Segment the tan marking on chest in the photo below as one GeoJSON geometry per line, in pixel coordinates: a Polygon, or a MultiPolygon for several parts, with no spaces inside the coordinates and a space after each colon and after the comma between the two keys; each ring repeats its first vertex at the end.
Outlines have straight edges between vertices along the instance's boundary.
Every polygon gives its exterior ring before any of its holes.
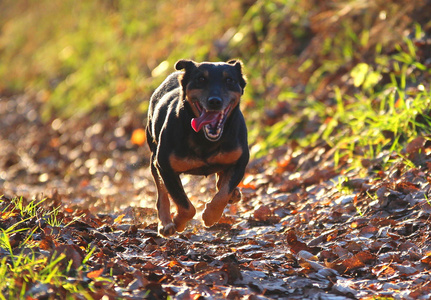
{"type": "Polygon", "coordinates": [[[209,157],[206,161],[210,164],[232,164],[236,162],[241,156],[243,152],[241,148],[239,147],[229,152],[221,152],[209,157]]]}
{"type": "Polygon", "coordinates": [[[200,168],[206,165],[207,164],[203,161],[198,159],[189,158],[185,157],[186,158],[179,157],[172,153],[169,157],[169,161],[172,168],[175,172],[180,173],[187,172],[187,171],[200,168]]]}

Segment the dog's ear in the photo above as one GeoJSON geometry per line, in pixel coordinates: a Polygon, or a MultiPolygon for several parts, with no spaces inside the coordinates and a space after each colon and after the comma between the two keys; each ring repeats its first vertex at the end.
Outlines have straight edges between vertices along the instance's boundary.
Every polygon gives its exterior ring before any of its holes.
{"type": "Polygon", "coordinates": [[[176,70],[183,70],[184,68],[185,72],[181,75],[179,77],[179,82],[182,88],[182,99],[185,100],[186,96],[186,89],[187,85],[190,80],[190,75],[195,68],[197,68],[197,63],[191,60],[180,60],[176,62],[175,67],[176,70]]]}
{"type": "Polygon", "coordinates": [[[242,86],[241,87],[243,91],[246,85],[246,79],[244,74],[243,76],[242,69],[242,62],[239,60],[233,59],[235,60],[230,60],[229,59],[228,64],[233,65],[236,69],[238,73],[238,77],[240,86],[242,86]]]}
{"type": "Polygon", "coordinates": [[[187,71],[197,67],[195,62],[191,60],[187,60],[183,59],[176,62],[175,67],[176,70],[180,70],[185,69],[187,71]]]}

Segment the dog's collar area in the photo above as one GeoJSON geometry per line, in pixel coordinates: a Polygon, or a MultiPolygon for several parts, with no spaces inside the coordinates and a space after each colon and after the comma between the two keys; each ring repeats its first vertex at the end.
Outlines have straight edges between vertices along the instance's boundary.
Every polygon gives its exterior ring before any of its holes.
{"type": "Polygon", "coordinates": [[[195,132],[199,132],[203,128],[204,133],[206,138],[210,141],[215,141],[219,140],[223,132],[224,124],[229,113],[232,107],[232,103],[227,106],[224,110],[218,111],[209,111],[201,107],[199,103],[195,102],[194,104],[200,115],[200,116],[191,120],[191,126],[195,132]]]}

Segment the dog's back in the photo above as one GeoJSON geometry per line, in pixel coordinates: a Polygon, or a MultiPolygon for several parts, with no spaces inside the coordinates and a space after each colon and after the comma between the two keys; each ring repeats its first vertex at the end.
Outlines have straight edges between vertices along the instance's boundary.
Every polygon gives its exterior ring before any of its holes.
{"type": "Polygon", "coordinates": [[[184,72],[174,72],[167,77],[154,92],[151,97],[150,102],[158,101],[156,100],[159,99],[165,94],[175,89],[180,87],[179,80],[178,81],[179,76],[184,72]]]}

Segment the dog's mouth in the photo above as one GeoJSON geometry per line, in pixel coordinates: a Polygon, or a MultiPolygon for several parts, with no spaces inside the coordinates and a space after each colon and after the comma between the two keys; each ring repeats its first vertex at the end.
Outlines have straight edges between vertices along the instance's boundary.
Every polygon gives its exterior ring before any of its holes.
{"type": "Polygon", "coordinates": [[[201,107],[199,103],[195,102],[194,104],[200,114],[200,116],[191,120],[191,125],[194,131],[199,132],[203,128],[204,133],[207,139],[211,141],[215,141],[219,140],[223,132],[224,125],[227,116],[231,108],[232,104],[229,104],[224,110],[218,111],[209,111],[201,107]]]}

